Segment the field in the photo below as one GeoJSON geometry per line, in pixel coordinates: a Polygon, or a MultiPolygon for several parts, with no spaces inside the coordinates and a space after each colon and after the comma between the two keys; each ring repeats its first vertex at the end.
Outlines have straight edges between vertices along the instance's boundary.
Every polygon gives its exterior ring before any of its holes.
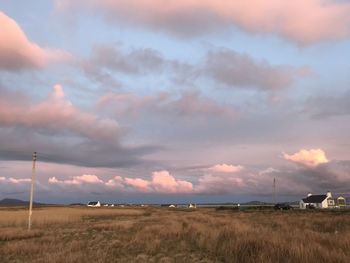
{"type": "Polygon", "coordinates": [[[27,232],[27,210],[16,208],[0,208],[0,262],[145,262],[299,262],[322,262],[333,263],[350,262],[350,211],[239,211],[202,208],[198,209],[140,208],[96,208],[74,207],[43,207],[34,209],[32,230],[27,232]]]}

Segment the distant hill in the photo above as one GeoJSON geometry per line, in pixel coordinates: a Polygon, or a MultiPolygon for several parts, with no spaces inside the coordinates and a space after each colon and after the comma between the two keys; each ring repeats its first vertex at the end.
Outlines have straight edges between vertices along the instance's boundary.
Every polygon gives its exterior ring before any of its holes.
{"type": "MultiPolygon", "coordinates": [[[[0,200],[0,206],[27,206],[29,205],[29,201],[25,201],[17,199],[14,199],[6,198],[2,200],[0,200]]],[[[42,205],[41,203],[33,202],[33,205],[42,205]]]]}

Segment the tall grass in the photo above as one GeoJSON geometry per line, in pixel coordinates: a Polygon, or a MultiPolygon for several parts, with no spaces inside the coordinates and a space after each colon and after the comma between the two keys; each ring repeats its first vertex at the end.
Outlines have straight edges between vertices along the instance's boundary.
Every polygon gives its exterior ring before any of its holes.
{"type": "Polygon", "coordinates": [[[103,208],[99,209],[73,208],[64,207],[38,209],[34,211],[33,232],[26,231],[27,211],[0,210],[0,262],[7,262],[249,262],[322,262],[333,263],[350,262],[350,214],[346,212],[341,213],[331,212],[304,212],[292,211],[282,212],[266,211],[246,212],[216,211],[212,209],[201,209],[184,211],[152,208],[125,209],[117,208],[107,209],[103,208]]]}

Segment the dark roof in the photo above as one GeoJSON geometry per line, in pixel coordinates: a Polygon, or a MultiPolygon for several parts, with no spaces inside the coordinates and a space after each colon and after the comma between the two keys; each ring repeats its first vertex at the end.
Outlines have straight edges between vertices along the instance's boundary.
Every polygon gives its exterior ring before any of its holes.
{"type": "Polygon", "coordinates": [[[97,205],[99,203],[95,201],[93,202],[89,202],[88,205],[97,205]]]}
{"type": "Polygon", "coordinates": [[[312,195],[306,198],[302,199],[304,203],[320,203],[324,201],[327,197],[327,195],[312,195]]]}

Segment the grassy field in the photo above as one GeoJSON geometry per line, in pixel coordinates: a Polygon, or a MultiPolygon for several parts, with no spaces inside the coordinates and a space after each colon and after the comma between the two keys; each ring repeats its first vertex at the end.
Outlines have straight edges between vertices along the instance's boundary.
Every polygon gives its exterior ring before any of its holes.
{"type": "Polygon", "coordinates": [[[0,208],[0,262],[142,262],[322,262],[333,263],[350,262],[350,211],[240,211],[206,209],[202,208],[194,210],[184,209],[152,208],[101,208],[69,207],[49,207],[45,208],[35,208],[33,215],[33,231],[27,232],[27,210],[15,208],[0,208]]]}

